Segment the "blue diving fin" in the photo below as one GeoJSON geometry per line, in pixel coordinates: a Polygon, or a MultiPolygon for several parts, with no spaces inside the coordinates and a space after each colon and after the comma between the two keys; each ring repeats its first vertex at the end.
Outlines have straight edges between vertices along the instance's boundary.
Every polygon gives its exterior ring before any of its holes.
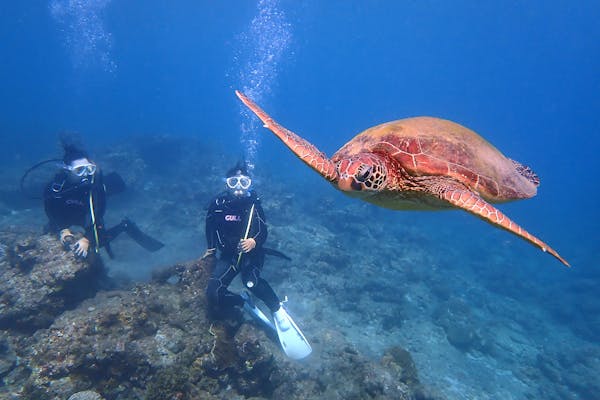
{"type": "Polygon", "coordinates": [[[276,332],[276,328],[266,315],[258,308],[252,300],[250,295],[247,291],[242,291],[241,296],[244,300],[244,308],[252,317],[271,330],[276,332]]]}

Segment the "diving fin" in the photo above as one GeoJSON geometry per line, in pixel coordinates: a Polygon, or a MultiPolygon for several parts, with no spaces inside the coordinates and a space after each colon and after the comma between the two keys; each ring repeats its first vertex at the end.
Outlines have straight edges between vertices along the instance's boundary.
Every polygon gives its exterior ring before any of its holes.
{"type": "Polygon", "coordinates": [[[281,307],[273,314],[278,337],[282,347],[287,356],[293,359],[298,360],[302,359],[311,354],[312,349],[309,343],[299,328],[281,304],[281,307]]]}
{"type": "Polygon", "coordinates": [[[165,245],[156,239],[155,239],[141,231],[135,223],[128,219],[124,219],[122,222],[125,228],[125,232],[137,243],[145,249],[149,251],[154,252],[159,250],[165,245]]]}
{"type": "Polygon", "coordinates": [[[274,332],[276,332],[276,328],[273,324],[263,312],[256,306],[252,300],[250,295],[247,291],[243,291],[240,295],[244,300],[244,308],[250,315],[268,328],[274,332]]]}
{"type": "Polygon", "coordinates": [[[263,247],[264,254],[276,256],[284,259],[288,261],[291,261],[292,259],[290,257],[283,253],[277,250],[271,248],[263,247]]]}

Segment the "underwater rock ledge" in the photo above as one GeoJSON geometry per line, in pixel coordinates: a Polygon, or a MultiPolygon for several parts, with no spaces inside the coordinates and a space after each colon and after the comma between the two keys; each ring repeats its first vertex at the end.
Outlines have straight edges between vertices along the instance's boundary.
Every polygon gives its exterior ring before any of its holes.
{"type": "Polygon", "coordinates": [[[0,335],[0,397],[8,399],[49,399],[90,398],[111,400],[132,399],[265,399],[269,398],[304,399],[434,399],[420,384],[415,366],[409,353],[401,348],[388,349],[380,362],[370,360],[353,347],[334,327],[326,327],[312,334],[314,352],[306,361],[294,362],[285,357],[277,341],[239,312],[219,321],[208,319],[204,288],[212,265],[202,260],[178,264],[156,273],[152,282],[121,290],[101,290],[89,282],[95,272],[88,263],[76,261],[50,236],[31,236],[21,237],[1,232],[0,241],[4,250],[0,259],[1,330],[0,335]],[[74,293],[72,286],[82,289],[74,293]]]}
{"type": "Polygon", "coordinates": [[[93,296],[102,283],[102,265],[100,261],[90,263],[77,260],[70,252],[62,251],[59,240],[52,235],[17,234],[9,232],[0,232],[0,299],[0,329],[16,330],[29,333],[49,326],[57,316],[66,309],[74,307],[84,298],[93,296]]]}

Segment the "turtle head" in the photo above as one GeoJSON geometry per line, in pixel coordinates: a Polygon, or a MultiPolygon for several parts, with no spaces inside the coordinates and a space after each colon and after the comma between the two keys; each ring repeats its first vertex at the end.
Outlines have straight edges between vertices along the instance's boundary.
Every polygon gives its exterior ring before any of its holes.
{"type": "Polygon", "coordinates": [[[387,177],[387,169],[384,161],[376,155],[363,153],[358,154],[342,159],[337,162],[337,167],[338,177],[337,184],[340,190],[348,192],[378,192],[382,190],[386,187],[387,177]]]}

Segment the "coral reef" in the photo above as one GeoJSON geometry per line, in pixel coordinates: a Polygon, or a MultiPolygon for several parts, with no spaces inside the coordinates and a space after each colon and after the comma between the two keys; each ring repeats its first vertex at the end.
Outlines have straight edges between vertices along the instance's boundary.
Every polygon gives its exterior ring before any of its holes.
{"type": "Polygon", "coordinates": [[[0,328],[9,327],[23,331],[32,331],[49,326],[57,315],[86,297],[92,296],[102,282],[103,267],[99,259],[94,262],[85,262],[75,259],[70,252],[63,251],[58,240],[50,235],[32,235],[22,236],[8,232],[0,232],[0,245],[2,249],[0,260],[0,328]]]}
{"type": "Polygon", "coordinates": [[[411,399],[422,392],[414,365],[408,351],[397,348],[391,349],[380,362],[375,362],[362,355],[335,331],[326,331],[314,340],[315,352],[306,362],[293,362],[285,358],[276,341],[240,313],[221,320],[210,320],[207,315],[204,289],[211,264],[202,260],[179,264],[155,273],[153,281],[126,289],[97,291],[94,297],[80,296],[78,304],[62,302],[58,282],[65,284],[70,280],[77,286],[88,280],[86,263],[72,260],[52,238],[45,236],[37,238],[5,237],[1,239],[13,254],[5,257],[3,271],[12,271],[11,280],[29,278],[36,290],[24,306],[13,307],[11,303],[4,303],[3,315],[10,315],[14,324],[5,316],[0,346],[0,376],[3,380],[0,397],[19,399],[163,399],[272,398],[306,399],[314,398],[345,399],[411,399]],[[43,311],[44,319],[34,320],[32,315],[43,311]],[[47,276],[43,280],[37,271],[44,268],[47,276]],[[56,301],[50,309],[48,295],[56,301]],[[24,325],[34,334],[24,334],[24,325]]]}
{"type": "Polygon", "coordinates": [[[471,311],[468,304],[462,299],[456,297],[452,297],[445,301],[440,303],[433,316],[435,323],[443,328],[450,343],[457,348],[463,351],[469,351],[474,350],[486,353],[492,353],[490,340],[486,338],[484,333],[479,328],[482,324],[471,311]]]}
{"type": "Polygon", "coordinates": [[[106,223],[111,226],[127,215],[167,245],[157,253],[147,253],[123,234],[113,242],[114,259],[105,258],[106,266],[77,261],[53,237],[39,234],[46,219],[39,202],[26,201],[19,195],[15,178],[28,166],[0,168],[0,399],[128,399],[139,398],[168,399],[357,398],[477,399],[488,400],[501,398],[588,399],[597,397],[596,371],[600,370],[598,279],[594,269],[548,270],[542,259],[526,245],[520,247],[497,232],[454,214],[394,213],[343,197],[300,163],[281,165],[262,163],[253,178],[267,215],[269,230],[268,246],[286,253],[292,261],[268,256],[262,273],[281,297],[289,297],[287,307],[313,345],[314,352],[305,362],[292,362],[284,357],[276,340],[240,312],[216,321],[205,314],[204,287],[210,265],[194,260],[204,252],[204,207],[212,196],[223,189],[222,175],[237,159],[224,157],[227,151],[199,139],[147,135],[115,144],[95,157],[105,172],[118,171],[126,179],[127,191],[109,199],[106,223]]]}

